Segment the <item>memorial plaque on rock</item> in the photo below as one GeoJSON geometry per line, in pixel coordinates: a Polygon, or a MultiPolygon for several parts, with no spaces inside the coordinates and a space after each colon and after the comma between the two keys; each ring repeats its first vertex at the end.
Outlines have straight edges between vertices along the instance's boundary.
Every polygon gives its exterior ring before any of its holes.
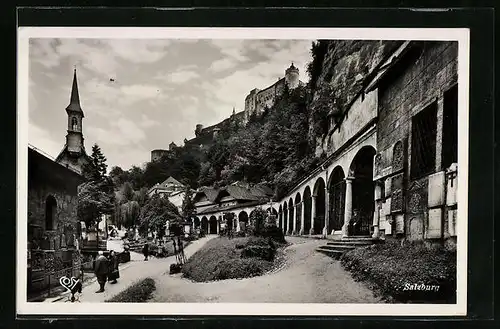
{"type": "Polygon", "coordinates": [[[376,177],[380,175],[381,174],[381,170],[382,162],[381,164],[382,159],[382,155],[381,154],[377,154],[374,161],[374,176],[376,177]]]}
{"type": "Polygon", "coordinates": [[[417,217],[412,217],[410,221],[410,240],[418,240],[423,238],[423,223],[421,218],[417,217]]]}
{"type": "Polygon", "coordinates": [[[396,142],[393,149],[392,166],[393,172],[395,172],[403,170],[404,166],[404,145],[402,141],[397,141],[399,142],[396,142]]]}

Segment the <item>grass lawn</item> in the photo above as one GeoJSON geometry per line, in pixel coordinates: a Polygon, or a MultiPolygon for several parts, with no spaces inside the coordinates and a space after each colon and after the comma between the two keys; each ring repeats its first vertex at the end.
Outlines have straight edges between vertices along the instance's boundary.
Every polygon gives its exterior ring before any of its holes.
{"type": "Polygon", "coordinates": [[[154,280],[150,278],[146,278],[132,285],[128,288],[117,295],[106,301],[107,302],[122,302],[120,303],[129,302],[137,303],[142,302],[146,302],[150,297],[154,290],[156,289],[154,280]]]}
{"type": "Polygon", "coordinates": [[[358,248],[344,254],[341,259],[342,266],[351,272],[355,280],[363,281],[369,284],[377,293],[390,302],[423,303],[456,303],[456,252],[447,250],[442,247],[427,248],[420,242],[413,243],[407,242],[402,246],[398,241],[388,240],[384,243],[373,245],[366,248],[358,248]],[[439,288],[429,289],[432,285],[439,288]]]}
{"type": "Polygon", "coordinates": [[[182,268],[182,272],[186,278],[199,282],[239,278],[246,278],[261,275],[273,268],[275,254],[280,244],[273,242],[266,238],[248,237],[242,237],[230,239],[226,237],[220,237],[208,241],[206,245],[192,256],[182,268]]]}

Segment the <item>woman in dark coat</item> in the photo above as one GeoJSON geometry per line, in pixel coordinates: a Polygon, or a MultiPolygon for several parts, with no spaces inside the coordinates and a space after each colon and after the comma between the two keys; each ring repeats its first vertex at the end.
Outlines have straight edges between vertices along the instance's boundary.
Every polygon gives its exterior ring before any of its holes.
{"type": "Polygon", "coordinates": [[[109,263],[108,259],[104,256],[102,251],[99,251],[96,260],[95,259],[94,271],[98,281],[100,288],[96,293],[100,293],[104,292],[104,288],[109,270],[109,263]]]}
{"type": "Polygon", "coordinates": [[[109,257],[109,269],[108,280],[112,283],[117,283],[117,279],[120,277],[119,274],[119,265],[118,258],[113,250],[112,252],[111,250],[109,257]]]}
{"type": "Polygon", "coordinates": [[[149,251],[149,247],[148,243],[145,243],[144,247],[143,245],[143,251],[142,249],[145,259],[143,260],[147,261],[148,259],[149,251]]]}

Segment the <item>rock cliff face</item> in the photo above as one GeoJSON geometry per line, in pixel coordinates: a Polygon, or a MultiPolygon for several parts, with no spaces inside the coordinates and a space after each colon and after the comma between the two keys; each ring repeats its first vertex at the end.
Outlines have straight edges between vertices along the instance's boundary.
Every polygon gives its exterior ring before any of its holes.
{"type": "MultiPolygon", "coordinates": [[[[322,64],[322,68],[316,83],[315,90],[313,95],[312,106],[319,101],[320,89],[327,87],[332,87],[334,101],[340,113],[345,113],[364,87],[366,80],[376,73],[381,63],[404,41],[387,41],[345,40],[332,40],[328,41],[320,41],[327,43],[326,52],[322,64]]],[[[324,140],[326,136],[316,138],[317,154],[328,151],[324,148],[324,140]]]]}

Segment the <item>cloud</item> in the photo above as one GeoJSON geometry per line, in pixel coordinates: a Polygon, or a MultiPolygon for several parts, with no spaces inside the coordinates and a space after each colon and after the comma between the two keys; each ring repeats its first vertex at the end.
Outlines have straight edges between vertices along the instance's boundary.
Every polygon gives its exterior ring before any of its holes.
{"type": "Polygon", "coordinates": [[[219,72],[230,69],[237,66],[239,62],[231,58],[222,58],[224,59],[217,60],[213,62],[209,68],[210,71],[215,72],[219,72]]]}
{"type": "Polygon", "coordinates": [[[50,157],[55,158],[58,156],[64,144],[63,144],[51,135],[51,133],[45,129],[37,125],[32,122],[30,122],[28,130],[28,142],[44,153],[48,154],[50,157]]]}
{"type": "Polygon", "coordinates": [[[170,74],[168,79],[170,82],[179,84],[181,83],[185,83],[189,81],[199,77],[199,74],[193,71],[178,71],[180,72],[175,72],[171,74],[170,74]]]}
{"type": "Polygon", "coordinates": [[[145,128],[147,128],[160,125],[157,121],[152,120],[147,116],[144,114],[141,115],[141,120],[139,124],[141,126],[145,128]]]}
{"type": "Polygon", "coordinates": [[[110,121],[109,126],[105,128],[92,126],[87,129],[89,135],[100,144],[119,146],[136,145],[143,141],[146,137],[146,135],[142,129],[135,123],[131,120],[123,118],[117,119],[119,120],[110,121]]]}
{"type": "Polygon", "coordinates": [[[309,49],[311,41],[306,40],[293,42],[289,41],[272,40],[256,41],[252,40],[246,43],[240,43],[239,46],[248,50],[258,50],[262,55],[269,56],[244,69],[237,69],[229,75],[208,82],[204,81],[198,85],[205,91],[205,96],[215,98],[212,102],[221,102],[229,106],[236,106],[240,108],[244,108],[244,100],[247,94],[254,88],[264,89],[273,84],[280,78],[284,77],[285,69],[289,66],[292,61],[300,70],[300,78],[303,82],[307,82],[307,75],[305,71],[307,63],[310,59],[309,49]],[[262,49],[259,45],[263,45],[262,49]]]}
{"type": "Polygon", "coordinates": [[[115,55],[127,61],[135,63],[152,63],[157,61],[166,55],[166,48],[171,44],[171,40],[161,40],[139,39],[130,40],[128,39],[115,39],[113,40],[106,40],[106,43],[115,55]]]}
{"type": "Polygon", "coordinates": [[[120,90],[123,95],[129,98],[131,102],[135,101],[155,97],[160,93],[159,87],[152,85],[146,85],[136,84],[134,85],[126,85],[121,87],[120,90]]]}

